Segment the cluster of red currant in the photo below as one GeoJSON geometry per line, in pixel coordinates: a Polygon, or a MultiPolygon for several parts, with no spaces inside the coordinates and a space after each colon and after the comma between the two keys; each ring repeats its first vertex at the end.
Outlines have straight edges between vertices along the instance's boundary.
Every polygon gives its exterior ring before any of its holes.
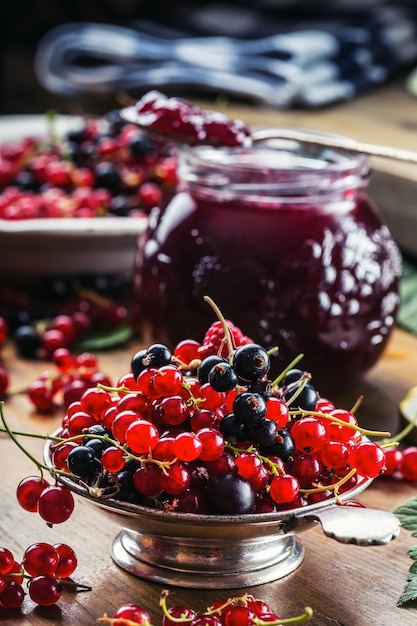
{"type": "MultiPolygon", "coordinates": [[[[37,465],[81,482],[97,495],[121,501],[189,513],[219,514],[267,513],[303,506],[338,495],[356,485],[359,480],[374,478],[384,471],[386,463],[383,447],[367,438],[368,432],[360,427],[353,411],[336,408],[329,400],[321,398],[311,383],[310,376],[291,365],[274,380],[269,379],[270,355],[226,320],[220,319],[208,331],[202,344],[192,340],[181,341],[172,352],[164,345],[155,344],[134,354],[131,363],[131,371],[121,377],[114,388],[101,383],[84,391],[80,397],[68,406],[60,431],[50,444],[50,465],[37,465]]],[[[41,512],[41,496],[35,508],[41,512]]],[[[389,433],[371,433],[382,437],[389,433]]]]}
{"type": "Polygon", "coordinates": [[[77,566],[77,558],[73,549],[68,544],[60,543],[54,545],[39,542],[31,545],[25,551],[21,561],[17,561],[9,549],[0,546],[0,607],[11,609],[18,609],[22,606],[26,593],[22,583],[26,581],[30,599],[39,606],[52,606],[58,601],[65,586],[70,587],[74,590],[89,590],[91,588],[74,582],[70,579],[77,566]]]}
{"type": "Polygon", "coordinates": [[[17,141],[0,145],[0,218],[8,220],[71,217],[130,216],[147,214],[153,206],[162,206],[177,185],[177,162],[172,150],[168,145],[153,141],[147,134],[132,124],[126,124],[116,112],[102,119],[85,119],[79,127],[69,131],[58,141],[52,132],[50,139],[25,137],[17,141]]]}
{"type": "Polygon", "coordinates": [[[395,447],[388,448],[385,450],[386,464],[386,469],[383,475],[409,481],[417,481],[417,446],[411,445],[403,448],[395,447]]]}
{"type": "Polygon", "coordinates": [[[60,405],[67,407],[80,398],[87,389],[94,388],[99,384],[107,386],[111,384],[110,378],[98,369],[98,359],[93,353],[87,352],[76,355],[72,354],[67,348],[57,348],[52,355],[52,363],[55,367],[54,372],[49,369],[42,372],[36,380],[32,382],[27,390],[28,397],[36,409],[43,413],[50,413],[55,406],[60,405]]]}
{"type": "MultiPolygon", "coordinates": [[[[161,592],[160,606],[162,610],[161,626],[172,626],[179,624],[190,626],[277,626],[285,624],[298,624],[312,618],[313,612],[309,606],[305,608],[304,612],[300,615],[282,619],[271,609],[267,603],[249,594],[239,597],[232,597],[224,601],[220,600],[210,606],[203,612],[197,612],[193,608],[182,605],[167,607],[166,600],[168,596],[168,591],[161,592]]],[[[118,609],[112,617],[105,615],[97,621],[115,626],[151,626],[151,619],[149,614],[142,606],[135,604],[126,604],[118,609]]]]}
{"type": "Polygon", "coordinates": [[[155,133],[191,144],[208,143],[223,146],[238,146],[244,144],[249,139],[251,134],[247,125],[240,120],[231,119],[221,112],[203,109],[183,99],[174,97],[169,98],[161,92],[154,90],[144,95],[135,105],[135,121],[138,125],[155,133]]]}
{"type": "Polygon", "coordinates": [[[29,512],[36,512],[50,526],[56,524],[65,522],[72,514],[74,507],[74,499],[71,492],[63,486],[56,484],[51,484],[42,476],[28,476],[21,480],[16,489],[16,497],[18,502],[23,509],[29,512]]]}

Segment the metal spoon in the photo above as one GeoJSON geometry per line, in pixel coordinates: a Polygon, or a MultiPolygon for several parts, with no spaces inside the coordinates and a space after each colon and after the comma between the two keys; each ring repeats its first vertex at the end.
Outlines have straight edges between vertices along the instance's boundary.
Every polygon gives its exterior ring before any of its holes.
{"type": "MultiPolygon", "coordinates": [[[[324,133],[306,131],[294,129],[278,128],[267,128],[253,131],[251,135],[244,144],[244,147],[250,147],[251,144],[270,139],[285,139],[353,152],[394,160],[413,163],[417,163],[417,152],[406,150],[384,145],[381,145],[358,141],[348,137],[324,133]]],[[[187,137],[174,133],[170,133],[162,132],[154,128],[139,123],[135,105],[121,109],[119,112],[121,118],[130,123],[138,126],[150,133],[160,137],[183,144],[189,144],[190,142],[187,137]]],[[[211,140],[205,139],[201,144],[209,145],[211,140]]]]}

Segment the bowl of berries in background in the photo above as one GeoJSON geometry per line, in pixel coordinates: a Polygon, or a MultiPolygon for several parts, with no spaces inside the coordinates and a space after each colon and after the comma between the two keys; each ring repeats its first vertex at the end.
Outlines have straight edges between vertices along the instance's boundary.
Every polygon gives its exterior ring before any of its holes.
{"type": "Polygon", "coordinates": [[[11,278],[20,278],[44,275],[63,275],[97,271],[131,275],[138,236],[146,228],[148,212],[155,206],[162,206],[176,186],[176,162],[168,145],[156,142],[135,126],[124,122],[116,112],[102,118],[62,116],[53,114],[26,116],[4,116],[0,121],[0,244],[2,248],[0,271],[11,278]]]}
{"type": "Polygon", "coordinates": [[[302,564],[305,552],[298,534],[320,523],[325,535],[343,543],[362,545],[383,545],[399,534],[399,521],[392,513],[361,507],[355,499],[385,468],[384,447],[369,437],[387,437],[387,433],[367,431],[359,426],[354,410],[340,409],[317,392],[309,375],[292,363],[282,372],[272,373],[269,352],[246,336],[229,321],[221,319],[209,328],[202,344],[189,338],[179,343],[172,351],[162,344],[154,344],[133,354],[129,371],[121,375],[115,386],[103,385],[88,389],[77,402],[69,404],[59,430],[46,438],[43,467],[50,471],[61,492],[62,505],[42,507],[44,485],[40,485],[38,511],[49,524],[65,521],[72,512],[74,495],[98,507],[105,514],[119,519],[121,528],[111,547],[112,558],[122,568],[139,577],[160,583],[195,588],[233,588],[257,585],[284,577],[302,564]]]}

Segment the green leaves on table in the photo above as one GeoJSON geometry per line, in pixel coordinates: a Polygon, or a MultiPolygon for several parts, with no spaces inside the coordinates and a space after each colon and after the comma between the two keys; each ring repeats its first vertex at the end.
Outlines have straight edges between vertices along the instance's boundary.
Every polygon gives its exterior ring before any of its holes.
{"type": "MultiPolygon", "coordinates": [[[[417,546],[414,546],[409,549],[407,554],[413,561],[413,562],[409,570],[406,586],[397,603],[398,606],[403,606],[409,603],[417,600],[417,546]]],[[[413,497],[402,505],[396,508],[393,512],[398,518],[403,528],[407,530],[411,531],[413,537],[417,537],[417,497],[413,497]]]]}
{"type": "Polygon", "coordinates": [[[132,338],[132,331],[129,325],[121,325],[110,329],[100,329],[94,332],[89,333],[84,339],[77,343],[76,348],[76,352],[93,352],[106,350],[118,347],[128,341],[132,338]]]}
{"type": "Polygon", "coordinates": [[[412,333],[417,334],[417,265],[406,260],[403,260],[403,269],[399,287],[400,301],[399,311],[397,317],[397,324],[404,329],[412,333]]]}

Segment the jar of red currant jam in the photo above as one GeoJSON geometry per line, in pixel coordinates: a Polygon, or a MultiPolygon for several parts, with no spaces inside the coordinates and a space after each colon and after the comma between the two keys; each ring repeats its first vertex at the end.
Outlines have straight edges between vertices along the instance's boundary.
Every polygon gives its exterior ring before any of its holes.
{"type": "Polygon", "coordinates": [[[271,139],[256,143],[249,148],[180,147],[178,158],[179,189],[166,208],[152,212],[146,239],[139,244],[134,289],[134,325],[147,338],[174,345],[185,337],[201,341],[214,318],[213,311],[203,298],[208,295],[220,308],[223,314],[255,341],[267,348],[278,347],[278,363],[284,367],[301,352],[305,355],[298,366],[311,372],[315,381],[329,389],[344,387],[375,364],[384,349],[394,324],[399,301],[398,290],[401,262],[399,251],[379,213],[366,194],[370,168],[365,155],[332,149],[315,144],[271,139]]]}

